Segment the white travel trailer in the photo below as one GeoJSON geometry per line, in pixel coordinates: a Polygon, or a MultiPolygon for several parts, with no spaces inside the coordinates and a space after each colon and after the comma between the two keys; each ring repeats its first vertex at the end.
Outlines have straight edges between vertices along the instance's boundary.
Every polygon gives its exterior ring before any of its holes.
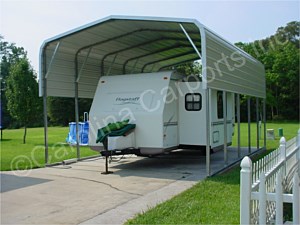
{"type": "MultiPolygon", "coordinates": [[[[103,144],[96,144],[97,134],[98,129],[105,126],[109,123],[130,119],[130,123],[136,124],[135,131],[124,137],[108,137],[108,149],[113,151],[116,147],[120,150],[127,148],[139,149],[141,155],[153,155],[180,148],[200,149],[208,144],[213,149],[223,148],[224,143],[223,93],[223,91],[212,90],[209,97],[210,105],[206,101],[206,93],[203,89],[199,77],[193,76],[188,77],[180,75],[173,71],[166,71],[164,72],[107,76],[103,76],[99,81],[93,102],[90,112],[90,123],[89,144],[93,150],[103,150],[103,144]],[[206,107],[210,107],[211,116],[210,143],[206,144],[206,107]]],[[[233,94],[227,93],[227,145],[231,145],[234,123],[234,107],[233,94]]]]}

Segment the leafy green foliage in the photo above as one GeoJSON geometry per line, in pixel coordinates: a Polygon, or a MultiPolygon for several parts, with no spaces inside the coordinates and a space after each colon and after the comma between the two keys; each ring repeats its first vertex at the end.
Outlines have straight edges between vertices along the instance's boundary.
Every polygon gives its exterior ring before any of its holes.
{"type": "MultiPolygon", "coordinates": [[[[53,125],[67,126],[69,122],[74,121],[75,121],[75,102],[73,98],[48,97],[48,114],[50,119],[50,123],[53,125]],[[62,114],[62,110],[63,108],[63,112],[62,114]]],[[[92,99],[79,99],[79,110],[80,120],[83,121],[83,116],[84,112],[89,112],[92,103],[92,99]]]]}
{"type": "Polygon", "coordinates": [[[25,127],[25,132],[24,136],[23,143],[25,143],[26,137],[26,129],[28,125],[36,120],[40,117],[42,111],[42,107],[41,100],[38,96],[38,85],[36,81],[36,77],[27,59],[25,58],[17,61],[10,67],[9,76],[7,79],[6,93],[7,103],[7,108],[11,115],[25,127]]]}
{"type": "Polygon", "coordinates": [[[6,95],[4,90],[6,89],[6,80],[8,77],[11,66],[19,60],[27,57],[27,54],[23,47],[17,47],[14,43],[10,43],[3,40],[5,39],[0,35],[0,69],[1,95],[2,117],[2,125],[4,128],[9,127],[13,125],[18,122],[13,119],[7,109],[7,102],[6,95]]]}
{"type": "Polygon", "coordinates": [[[277,32],[273,35],[263,40],[257,40],[251,43],[237,43],[236,45],[258,59],[265,65],[266,75],[267,97],[267,111],[271,112],[268,116],[269,119],[282,119],[299,120],[299,58],[300,54],[299,49],[299,40],[300,22],[295,21],[287,24],[287,26],[278,28],[277,32]]]}
{"type": "Polygon", "coordinates": [[[176,66],[176,70],[180,73],[187,75],[195,75],[200,77],[201,79],[201,74],[202,66],[199,61],[195,61],[192,63],[187,63],[176,66]]]}

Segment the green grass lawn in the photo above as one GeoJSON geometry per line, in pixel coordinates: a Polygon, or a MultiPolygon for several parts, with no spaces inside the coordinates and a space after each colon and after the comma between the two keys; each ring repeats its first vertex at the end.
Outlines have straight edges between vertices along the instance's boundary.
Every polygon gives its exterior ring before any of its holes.
{"type": "Polygon", "coordinates": [[[134,219],[127,221],[127,224],[239,224],[239,169],[235,169],[228,173],[206,179],[203,181],[198,183],[193,187],[169,200],[151,209],[145,213],[139,215],[134,219]]]}
{"type": "MultiPolygon", "coordinates": [[[[1,142],[1,171],[20,169],[28,169],[40,167],[45,167],[44,139],[44,128],[29,128],[27,132],[26,144],[23,144],[22,141],[24,129],[3,130],[3,139],[1,142]]],[[[65,140],[69,131],[69,127],[50,127],[48,132],[49,140],[49,163],[60,162],[65,159],[76,158],[76,147],[66,144],[65,140]]],[[[97,155],[97,152],[93,151],[88,147],[80,147],[81,151],[81,157],[89,156],[93,155],[97,155]]]]}
{"type": "MultiPolygon", "coordinates": [[[[144,213],[137,215],[134,219],[127,221],[127,224],[239,224],[240,194],[240,168],[236,167],[227,173],[208,178],[198,183],[193,187],[169,200],[151,209],[144,213]]],[[[267,129],[274,129],[276,136],[276,140],[267,140],[267,153],[279,146],[278,128],[283,128],[286,139],[290,139],[297,134],[299,127],[299,123],[267,123],[267,129]]],[[[241,124],[241,146],[248,146],[247,128],[247,124],[241,124]]],[[[256,124],[251,124],[251,138],[252,146],[256,146],[256,124]]],[[[236,145],[236,135],[233,140],[233,145],[236,145]]],[[[260,145],[261,147],[264,141],[261,141],[260,145]]]]}
{"type": "MultiPolygon", "coordinates": [[[[276,149],[279,145],[279,141],[280,139],[278,129],[281,128],[283,129],[283,134],[284,136],[287,140],[292,138],[296,136],[299,128],[300,128],[299,123],[293,122],[283,122],[279,123],[267,123],[266,129],[274,129],[275,135],[275,140],[267,140],[267,149],[270,150],[276,149]]],[[[248,124],[246,123],[242,123],[241,126],[241,146],[248,146],[248,124]]],[[[251,123],[251,146],[256,147],[257,132],[256,123],[251,123]]],[[[235,136],[233,137],[233,141],[232,145],[237,147],[237,123],[235,126],[235,136]]],[[[260,140],[260,146],[263,146],[263,133],[260,140]]],[[[263,124],[262,126],[262,132],[263,130],[263,124]]]]}

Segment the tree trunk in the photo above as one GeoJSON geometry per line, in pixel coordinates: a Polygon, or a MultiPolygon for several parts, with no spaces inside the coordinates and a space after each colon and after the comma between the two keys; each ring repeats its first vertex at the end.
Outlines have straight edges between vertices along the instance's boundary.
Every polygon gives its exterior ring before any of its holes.
{"type": "Polygon", "coordinates": [[[27,128],[25,124],[24,129],[24,133],[23,140],[23,144],[27,143],[26,142],[26,140],[27,128]]]}

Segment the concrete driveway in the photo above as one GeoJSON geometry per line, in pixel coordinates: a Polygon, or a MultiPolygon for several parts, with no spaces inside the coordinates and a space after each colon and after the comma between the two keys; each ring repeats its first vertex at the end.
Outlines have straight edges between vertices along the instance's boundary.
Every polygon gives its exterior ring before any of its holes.
{"type": "MultiPolygon", "coordinates": [[[[121,224],[136,214],[156,205],[191,187],[206,176],[205,163],[205,157],[196,151],[176,151],[170,154],[152,158],[145,158],[133,156],[128,156],[119,161],[112,162],[108,167],[114,174],[104,175],[100,173],[104,171],[104,159],[100,158],[87,160],[64,166],[59,166],[30,170],[26,176],[18,176],[18,171],[1,172],[1,224],[121,224]]],[[[219,152],[212,155],[212,170],[216,171],[224,168],[223,157],[223,152],[219,152]]],[[[237,161],[236,150],[229,150],[229,162],[237,161]]]]}

